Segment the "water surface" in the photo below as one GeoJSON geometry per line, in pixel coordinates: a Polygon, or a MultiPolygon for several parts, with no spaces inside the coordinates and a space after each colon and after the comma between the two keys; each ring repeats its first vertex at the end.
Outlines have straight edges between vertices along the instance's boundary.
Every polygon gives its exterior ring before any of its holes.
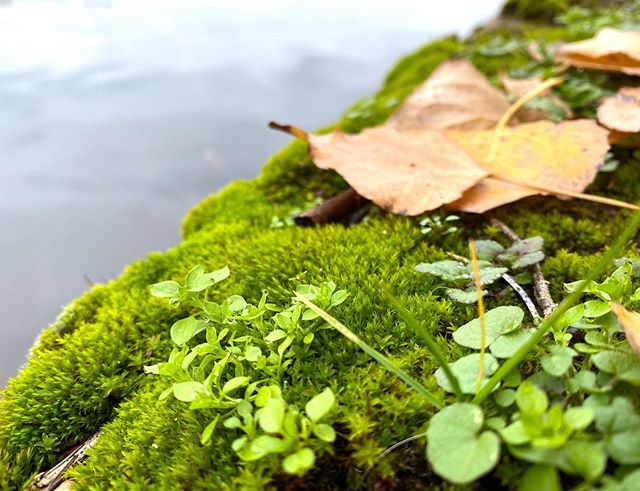
{"type": "Polygon", "coordinates": [[[154,250],[163,250],[179,242],[179,222],[189,208],[234,179],[255,177],[267,157],[290,139],[265,127],[271,118],[313,129],[335,120],[348,105],[375,90],[391,64],[401,55],[444,33],[467,33],[472,26],[494,15],[501,0],[397,1],[391,2],[312,0],[290,0],[209,2],[193,0],[5,1],[0,11],[0,388],[17,371],[37,333],[51,323],[65,304],[88,288],[89,281],[100,282],[116,277],[126,264],[154,250]]]}

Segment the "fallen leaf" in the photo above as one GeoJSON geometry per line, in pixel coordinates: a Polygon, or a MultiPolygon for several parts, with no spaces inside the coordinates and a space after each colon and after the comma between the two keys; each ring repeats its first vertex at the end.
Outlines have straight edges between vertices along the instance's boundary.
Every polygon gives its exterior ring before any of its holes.
{"type": "Polygon", "coordinates": [[[629,311],[620,304],[612,303],[611,305],[611,309],[616,316],[618,321],[623,328],[628,341],[636,354],[640,356],[640,313],[629,311]]]}
{"type": "Polygon", "coordinates": [[[464,192],[461,198],[444,206],[448,209],[455,211],[473,213],[483,213],[497,207],[528,197],[540,194],[545,194],[535,189],[508,183],[492,177],[487,177],[478,182],[475,186],[464,192]]]}
{"type": "Polygon", "coordinates": [[[640,32],[623,31],[611,28],[604,28],[593,38],[564,45],[557,52],[556,59],[572,66],[622,72],[631,75],[640,75],[640,32]]]}
{"type": "MultiPolygon", "coordinates": [[[[373,127],[355,135],[348,135],[340,131],[322,135],[305,135],[310,147],[312,159],[320,169],[335,169],[360,195],[371,200],[384,209],[401,215],[417,215],[461,198],[463,192],[488,174],[463,150],[456,144],[450,141],[441,130],[421,130],[417,132],[401,132],[389,127],[373,127]]],[[[289,127],[278,127],[292,133],[289,127]]]]}
{"type": "Polygon", "coordinates": [[[597,118],[599,123],[609,129],[612,130],[609,137],[610,142],[621,144],[625,146],[638,146],[640,139],[636,134],[640,132],[640,87],[622,87],[615,96],[603,98],[599,106],[597,112],[597,118]],[[631,143],[635,141],[635,145],[631,143]]]}
{"type": "MultiPolygon", "coordinates": [[[[525,95],[534,90],[544,82],[541,76],[535,76],[524,79],[513,79],[501,73],[499,78],[508,95],[518,98],[524,97],[525,95]]],[[[552,118],[552,114],[548,110],[529,107],[524,107],[517,112],[517,122],[529,122],[541,120],[548,120],[552,118]]],[[[547,90],[540,95],[548,98],[550,102],[562,109],[569,118],[573,115],[564,101],[547,90]]]]}
{"type": "Polygon", "coordinates": [[[523,197],[560,189],[569,193],[580,193],[592,182],[609,148],[606,130],[597,125],[594,121],[581,119],[555,124],[545,121],[521,124],[517,126],[504,128],[499,137],[492,160],[487,160],[495,135],[493,131],[471,131],[449,130],[445,133],[463,148],[490,173],[493,180],[484,180],[478,194],[473,190],[455,203],[451,203],[449,207],[461,211],[485,210],[514,201],[523,197]]]}
{"type": "Polygon", "coordinates": [[[426,128],[488,129],[493,128],[510,105],[504,93],[492,86],[486,77],[468,61],[463,59],[444,61],[424,83],[417,87],[396,110],[387,121],[387,125],[399,130],[426,128]]]}

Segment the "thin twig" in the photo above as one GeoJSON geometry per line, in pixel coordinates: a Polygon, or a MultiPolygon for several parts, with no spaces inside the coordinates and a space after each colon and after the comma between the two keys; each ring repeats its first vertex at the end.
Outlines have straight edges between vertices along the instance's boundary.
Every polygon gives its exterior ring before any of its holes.
{"type": "Polygon", "coordinates": [[[548,318],[557,306],[550,294],[549,286],[548,288],[549,282],[544,277],[540,266],[537,262],[535,265],[534,278],[534,295],[543,312],[544,318],[548,318]]]}
{"type": "MultiPolygon", "coordinates": [[[[544,318],[547,318],[552,312],[557,305],[553,300],[548,287],[549,283],[545,280],[539,263],[534,264],[534,295],[543,312],[544,318]]],[[[520,238],[513,230],[500,220],[496,218],[491,218],[490,223],[497,227],[508,237],[514,242],[520,240],[520,238]]]]}
{"type": "MultiPolygon", "coordinates": [[[[501,277],[506,283],[514,289],[514,290],[520,297],[529,311],[531,315],[534,319],[538,319],[540,316],[536,308],[534,303],[523,288],[516,282],[514,278],[507,273],[503,273],[501,277]]],[[[447,253],[447,255],[457,260],[467,263],[470,261],[466,258],[453,253],[447,253]]]]}
{"type": "Polygon", "coordinates": [[[405,444],[418,439],[426,436],[426,431],[409,437],[402,440],[396,443],[390,447],[385,450],[379,457],[380,460],[385,457],[399,447],[405,444]]]}
{"type": "Polygon", "coordinates": [[[83,443],[76,447],[73,451],[57,464],[49,470],[38,474],[30,484],[25,488],[29,491],[53,491],[68,488],[70,483],[65,486],[65,480],[64,475],[66,471],[73,467],[86,458],[86,452],[95,445],[102,431],[98,431],[83,443]]]}
{"type": "Polygon", "coordinates": [[[343,223],[350,225],[357,223],[363,218],[369,206],[370,201],[360,195],[352,188],[348,189],[312,208],[301,213],[294,217],[294,221],[297,225],[306,226],[311,226],[332,223],[343,223]]]}
{"type": "Polygon", "coordinates": [[[519,285],[515,279],[506,273],[501,276],[518,294],[522,299],[534,320],[540,318],[539,314],[534,303],[523,288],[519,285]]]}

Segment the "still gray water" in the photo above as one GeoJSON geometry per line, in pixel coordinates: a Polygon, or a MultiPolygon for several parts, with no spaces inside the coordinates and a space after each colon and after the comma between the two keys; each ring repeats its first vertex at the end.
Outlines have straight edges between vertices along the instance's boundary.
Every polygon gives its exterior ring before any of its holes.
{"type": "Polygon", "coordinates": [[[0,1],[0,387],[17,372],[37,334],[54,320],[64,305],[87,289],[90,282],[102,282],[116,277],[127,263],[178,243],[180,220],[191,206],[233,180],[255,176],[268,156],[289,141],[288,137],[266,129],[266,122],[273,119],[312,129],[335,120],[346,107],[376,89],[394,60],[433,38],[451,32],[463,33],[495,14],[502,0],[397,1],[391,2],[314,0],[240,1],[154,0],[0,1]]]}

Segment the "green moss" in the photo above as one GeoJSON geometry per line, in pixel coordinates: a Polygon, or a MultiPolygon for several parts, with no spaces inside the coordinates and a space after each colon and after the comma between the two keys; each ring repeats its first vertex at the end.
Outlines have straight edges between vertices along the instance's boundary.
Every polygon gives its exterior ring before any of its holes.
{"type": "MultiPolygon", "coordinates": [[[[71,473],[79,489],[225,489],[274,481],[281,487],[330,489],[340,482],[342,487],[372,487],[374,482],[398,489],[414,487],[419,479],[435,488],[444,484],[430,473],[419,446],[379,461],[380,450],[422,429],[432,411],[417,396],[333,331],[322,331],[314,342],[317,351],[293,365],[286,397],[293,403],[302,403],[328,383],[337,395],[340,406],[332,422],[341,435],[333,453],[322,456],[315,471],[302,481],[283,476],[275,468],[258,475],[238,463],[230,450],[231,432],[219,432],[209,448],[199,444],[199,434],[214,413],[188,411],[177,401],[158,402],[161,382],[142,374],[142,366],[165,360],[170,349],[169,326],[188,312],[149,296],[148,285],[161,280],[180,279],[195,263],[212,270],[229,264],[233,278],[220,284],[215,296],[239,294],[256,301],[265,287],[274,301],[287,302],[296,283],[330,280],[353,295],[334,312],[339,319],[439,394],[432,374],[436,367],[425,350],[416,346],[415,337],[381,299],[379,284],[389,285],[436,337],[442,350],[451,359],[461,355],[458,348],[448,342],[448,328],[460,325],[475,316],[472,308],[454,304],[432,292],[440,285],[432,278],[412,271],[416,263],[445,258],[448,251],[464,254],[468,236],[506,240],[481,216],[464,217],[462,230],[437,243],[421,235],[417,220],[380,214],[355,227],[330,226],[314,229],[270,227],[272,216],[286,216],[319,192],[328,197],[346,186],[340,176],[313,167],[304,143],[295,140],[268,161],[261,175],[253,181],[239,181],[203,201],[186,215],[183,225],[184,242],[163,254],[156,253],[129,266],[117,280],[95,287],[70,305],[40,338],[26,367],[9,383],[0,400],[0,489],[17,489],[36,472],[58,461],[65,450],[101,428],[105,431],[87,461],[71,473]],[[364,478],[364,470],[375,466],[364,478]]],[[[558,298],[562,293],[562,283],[581,277],[620,230],[627,214],[589,203],[537,197],[502,208],[494,212],[523,236],[542,235],[546,240],[544,272],[558,298]]],[[[493,77],[501,67],[522,68],[529,62],[522,52],[496,56],[479,48],[495,39],[522,38],[544,34],[555,39],[564,33],[560,28],[525,28],[478,32],[468,44],[451,37],[432,42],[401,61],[391,70],[379,92],[358,102],[333,126],[351,132],[383,122],[404,97],[442,61],[455,56],[469,56],[482,71],[493,77]]],[[[634,178],[639,161],[631,151],[618,152],[620,163],[614,194],[605,175],[589,191],[633,201],[640,199],[640,183],[634,178]]],[[[489,305],[518,302],[511,292],[489,299],[489,305]]]]}

